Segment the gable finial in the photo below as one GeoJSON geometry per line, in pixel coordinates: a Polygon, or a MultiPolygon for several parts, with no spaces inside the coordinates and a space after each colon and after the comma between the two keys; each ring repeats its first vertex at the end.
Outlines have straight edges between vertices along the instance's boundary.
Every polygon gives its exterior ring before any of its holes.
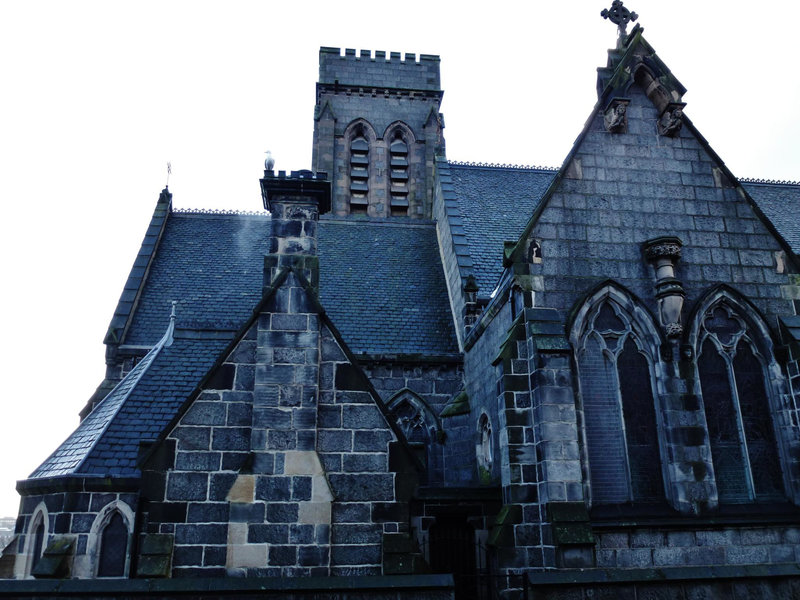
{"type": "Polygon", "coordinates": [[[637,13],[630,11],[624,7],[622,0],[613,0],[612,4],[610,9],[604,9],[601,13],[602,18],[609,20],[618,26],[619,38],[618,43],[620,47],[627,33],[626,28],[628,23],[632,21],[636,21],[638,17],[637,13]]]}

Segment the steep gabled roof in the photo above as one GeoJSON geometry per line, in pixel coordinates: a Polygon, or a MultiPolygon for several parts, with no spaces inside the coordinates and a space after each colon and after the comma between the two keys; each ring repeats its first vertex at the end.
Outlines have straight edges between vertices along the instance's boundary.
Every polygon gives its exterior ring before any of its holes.
{"type": "Polygon", "coordinates": [[[78,473],[88,473],[86,461],[95,450],[98,442],[107,431],[157,359],[162,351],[173,343],[174,316],[170,321],[166,332],[158,342],[80,424],[76,430],[30,475],[29,479],[34,479],[67,475],[78,473]]]}
{"type": "MultiPolygon", "coordinates": [[[[408,219],[394,219],[351,221],[322,218],[318,228],[318,250],[320,258],[320,297],[355,354],[404,353],[439,355],[457,352],[457,348],[433,223],[408,219]]],[[[263,256],[268,250],[270,220],[266,213],[245,215],[173,212],[170,216],[124,341],[131,345],[150,345],[165,325],[164,309],[173,300],[177,300],[183,328],[235,332],[248,317],[261,296],[263,281],[263,256]]]]}
{"type": "Polygon", "coordinates": [[[489,165],[451,162],[447,166],[457,206],[451,211],[463,229],[465,245],[462,251],[471,260],[472,272],[478,283],[480,297],[488,297],[496,286],[503,269],[502,265],[504,241],[516,241],[556,173],[555,169],[506,165],[489,165]]]}
{"type": "MultiPolygon", "coordinates": [[[[686,90],[643,37],[643,29],[637,24],[621,48],[609,51],[608,67],[598,69],[598,100],[584,126],[560,168],[553,178],[510,254],[509,258],[518,261],[524,260],[523,253],[525,242],[561,181],[574,168],[573,159],[587,136],[597,115],[603,111],[613,99],[627,95],[634,84],[640,85],[644,93],[660,113],[670,107],[683,106],[682,97],[686,90]]],[[[682,119],[684,128],[692,133],[718,168],[722,177],[730,186],[737,187],[746,201],[753,207],[755,213],[789,253],[789,260],[796,263],[796,249],[782,232],[791,237],[795,227],[790,221],[784,209],[773,210],[769,216],[750,194],[750,188],[741,185],[684,112],[682,119]]],[[[764,191],[765,205],[775,204],[775,190],[768,192],[764,191]]],[[[782,201],[790,196],[781,194],[782,201]]]]}

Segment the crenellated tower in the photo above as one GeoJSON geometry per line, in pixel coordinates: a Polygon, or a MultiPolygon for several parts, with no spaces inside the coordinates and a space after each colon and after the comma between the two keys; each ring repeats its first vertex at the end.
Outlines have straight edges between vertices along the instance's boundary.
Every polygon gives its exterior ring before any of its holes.
{"type": "Polygon", "coordinates": [[[346,49],[343,55],[339,48],[321,47],[319,58],[319,80],[317,84],[312,169],[329,173],[332,180],[332,212],[336,215],[364,214],[373,217],[405,216],[419,218],[431,218],[434,156],[444,151],[443,119],[439,109],[443,93],[440,86],[439,56],[392,53],[346,49]]]}

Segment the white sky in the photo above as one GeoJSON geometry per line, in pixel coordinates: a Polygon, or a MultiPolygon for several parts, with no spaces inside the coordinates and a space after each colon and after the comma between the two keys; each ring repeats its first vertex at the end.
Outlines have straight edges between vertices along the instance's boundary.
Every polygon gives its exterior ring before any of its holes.
{"type": "MultiPolygon", "coordinates": [[[[615,44],[615,27],[598,15],[611,0],[454,2],[196,2],[46,2],[1,0],[0,5],[0,187],[4,223],[0,243],[3,289],[0,299],[1,369],[4,392],[0,433],[0,516],[17,514],[16,480],[26,477],[78,424],[77,414],[104,376],[104,334],[166,177],[166,161],[172,161],[171,187],[175,207],[261,209],[259,185],[265,150],[272,149],[278,170],[309,168],[318,49],[322,45],[441,55],[448,158],[456,160],[559,166],[595,104],[596,67],[605,65],[607,49],[615,44]]],[[[688,91],[686,112],[737,176],[799,181],[800,85],[797,75],[796,25],[800,20],[800,3],[787,0],[756,4],[744,1],[675,3],[652,0],[630,0],[647,38],[688,91]]]]}

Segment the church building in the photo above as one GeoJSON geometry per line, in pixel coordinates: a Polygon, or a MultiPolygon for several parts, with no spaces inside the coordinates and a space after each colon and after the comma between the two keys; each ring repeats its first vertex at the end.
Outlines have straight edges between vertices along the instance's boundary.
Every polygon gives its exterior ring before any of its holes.
{"type": "Polygon", "coordinates": [[[85,406],[77,429],[17,488],[22,498],[14,536],[0,560],[1,598],[71,592],[75,597],[175,597],[190,590],[198,598],[240,597],[264,589],[277,598],[425,598],[488,599],[621,597],[800,598],[800,315],[800,184],[737,179],[691,119],[682,84],[644,37],[632,14],[617,1],[604,14],[619,26],[619,39],[597,76],[597,102],[560,169],[452,162],[446,157],[439,56],[320,48],[311,169],[276,173],[269,158],[260,183],[264,206],[236,212],[173,209],[171,191],[162,190],[106,334],[106,376],[85,406]]]}

